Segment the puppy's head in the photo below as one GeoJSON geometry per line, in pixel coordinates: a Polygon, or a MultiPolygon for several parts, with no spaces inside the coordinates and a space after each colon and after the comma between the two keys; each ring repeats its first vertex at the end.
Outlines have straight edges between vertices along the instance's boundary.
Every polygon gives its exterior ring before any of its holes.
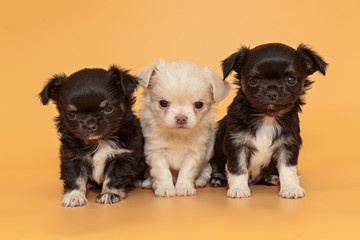
{"type": "Polygon", "coordinates": [[[126,72],[121,70],[115,66],[111,66],[108,71],[101,69],[83,69],[73,74],[68,77],[64,75],[56,75],[48,81],[41,93],[39,94],[42,104],[46,105],[50,99],[56,104],[59,112],[59,119],[72,134],[83,140],[92,140],[108,138],[119,129],[121,122],[131,108],[132,102],[132,94],[137,84],[137,80],[126,72]]]}
{"type": "Polygon", "coordinates": [[[162,125],[169,128],[182,129],[189,129],[194,127],[207,115],[212,111],[212,104],[222,101],[227,95],[230,89],[229,83],[223,81],[218,75],[214,73],[210,67],[202,67],[194,63],[182,61],[168,63],[162,59],[141,70],[138,75],[140,85],[144,87],[144,103],[151,112],[152,118],[162,125]]]}
{"type": "Polygon", "coordinates": [[[230,56],[222,62],[222,66],[224,79],[233,71],[237,72],[238,85],[240,85],[240,89],[252,106],[258,110],[262,114],[276,115],[290,110],[310,86],[312,82],[306,79],[308,76],[319,70],[325,76],[327,64],[318,54],[306,46],[302,44],[296,50],[283,44],[275,43],[266,44],[250,49],[246,47],[242,47],[239,51],[230,56]]]}

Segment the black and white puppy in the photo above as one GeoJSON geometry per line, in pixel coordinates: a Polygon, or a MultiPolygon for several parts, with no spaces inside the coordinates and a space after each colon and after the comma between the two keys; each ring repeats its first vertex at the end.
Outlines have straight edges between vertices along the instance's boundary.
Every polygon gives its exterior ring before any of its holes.
{"type": "Polygon", "coordinates": [[[81,206],[87,204],[86,193],[87,185],[93,185],[102,186],[101,194],[96,198],[97,203],[108,204],[119,202],[124,197],[127,190],[132,187],[143,174],[145,166],[143,147],[143,138],[139,120],[133,115],[132,106],[136,99],[132,95],[138,83],[136,78],[115,66],[111,66],[107,71],[103,69],[83,69],[67,77],[63,74],[57,75],[50,79],[40,94],[42,104],[46,105],[51,98],[56,105],[60,116],[56,117],[57,128],[61,142],[60,154],[61,160],[61,178],[64,183],[64,196],[62,202],[62,206],[81,206]]]}
{"type": "Polygon", "coordinates": [[[286,198],[302,198],[306,192],[300,187],[297,172],[297,164],[299,151],[302,141],[300,135],[299,119],[298,115],[304,102],[303,97],[313,82],[306,78],[318,70],[325,76],[327,64],[318,54],[302,44],[296,50],[283,44],[271,43],[258,46],[252,49],[243,47],[222,62],[223,75],[224,79],[233,71],[237,72],[236,83],[239,87],[237,94],[228,109],[228,114],[218,123],[218,127],[215,144],[215,152],[211,162],[213,171],[210,182],[213,187],[229,185],[227,196],[233,198],[241,198],[250,196],[249,184],[265,183],[274,184],[280,182],[280,196],[286,198]]]}

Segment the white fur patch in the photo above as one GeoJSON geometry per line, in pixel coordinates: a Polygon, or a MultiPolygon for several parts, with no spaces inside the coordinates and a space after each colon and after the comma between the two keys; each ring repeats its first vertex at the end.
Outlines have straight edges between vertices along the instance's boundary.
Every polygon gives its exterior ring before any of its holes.
{"type": "Polygon", "coordinates": [[[251,141],[253,145],[256,149],[255,153],[251,156],[250,165],[248,166],[248,170],[252,177],[252,179],[256,179],[256,178],[260,173],[261,169],[269,164],[273,152],[273,148],[272,143],[276,133],[280,132],[280,127],[277,123],[275,118],[266,116],[261,123],[256,133],[256,136],[251,141]]]}
{"type": "Polygon", "coordinates": [[[194,184],[190,181],[186,182],[178,182],[175,188],[177,197],[178,196],[188,196],[195,195],[196,193],[196,189],[194,188],[194,184]]]}
{"type": "Polygon", "coordinates": [[[166,182],[165,183],[161,183],[157,184],[155,188],[154,187],[154,192],[155,196],[162,197],[171,197],[176,195],[175,188],[173,184],[170,184],[166,182]]]}
{"type": "Polygon", "coordinates": [[[210,178],[210,177],[212,170],[210,163],[204,168],[203,169],[200,174],[195,181],[195,187],[197,188],[201,188],[206,186],[210,178]]]}
{"type": "Polygon", "coordinates": [[[279,195],[284,198],[301,198],[305,196],[305,192],[303,188],[300,187],[299,182],[299,177],[297,174],[297,167],[295,166],[286,166],[286,161],[285,163],[284,158],[280,159],[278,168],[280,180],[280,190],[279,195]]]}
{"type": "Polygon", "coordinates": [[[235,175],[230,173],[227,170],[227,176],[229,187],[229,188],[227,192],[227,196],[231,198],[245,198],[250,196],[250,189],[248,183],[248,177],[249,179],[248,173],[239,175],[235,175]]]}
{"type": "Polygon", "coordinates": [[[64,196],[62,200],[62,205],[66,207],[73,207],[86,205],[88,202],[88,201],[85,196],[86,192],[86,184],[84,179],[80,177],[76,180],[76,184],[78,185],[78,189],[75,189],[68,192],[64,194],[64,196]]]}
{"type": "MultiPolygon", "coordinates": [[[[259,125],[254,138],[250,133],[241,133],[233,134],[232,136],[234,144],[240,145],[245,144],[250,144],[256,148],[255,152],[251,156],[250,162],[247,168],[252,181],[256,181],[260,173],[262,168],[266,167],[270,162],[273,151],[275,147],[279,146],[280,142],[273,142],[275,135],[280,133],[281,129],[274,117],[265,116],[259,121],[259,125]]],[[[245,164],[240,161],[244,161],[245,156],[239,156],[239,164],[245,164]]]]}
{"type": "Polygon", "coordinates": [[[66,207],[70,207],[83,206],[87,204],[88,202],[88,201],[85,196],[84,192],[77,190],[72,190],[64,195],[62,202],[62,205],[66,207]]]}
{"type": "Polygon", "coordinates": [[[101,183],[103,180],[104,174],[104,170],[106,163],[109,158],[114,156],[117,155],[125,153],[129,153],[132,151],[125,149],[119,148],[114,142],[101,140],[100,142],[99,140],[98,146],[92,159],[92,164],[93,168],[92,173],[92,177],[97,183],[101,183]]]}
{"type": "Polygon", "coordinates": [[[152,185],[151,178],[149,177],[147,178],[142,182],[141,183],[141,188],[146,189],[151,189],[152,187],[152,185]]]}

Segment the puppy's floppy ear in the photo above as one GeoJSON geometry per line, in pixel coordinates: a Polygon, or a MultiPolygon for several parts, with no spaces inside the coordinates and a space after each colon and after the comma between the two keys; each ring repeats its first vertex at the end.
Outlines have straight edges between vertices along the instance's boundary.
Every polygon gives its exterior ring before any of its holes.
{"type": "Polygon", "coordinates": [[[222,80],[220,76],[213,71],[212,68],[211,68],[207,66],[207,67],[204,68],[205,74],[207,75],[211,85],[212,86],[213,96],[215,103],[219,103],[221,101],[227,96],[230,90],[230,86],[228,82],[222,80]]]}
{"type": "Polygon", "coordinates": [[[115,82],[114,83],[121,86],[121,88],[125,94],[132,94],[134,91],[138,83],[137,79],[133,76],[128,73],[130,71],[128,70],[123,70],[118,67],[115,65],[111,65],[108,70],[108,72],[112,78],[115,82]]]}
{"type": "Polygon", "coordinates": [[[162,59],[160,59],[143,68],[138,72],[137,76],[139,79],[139,83],[142,87],[147,88],[151,86],[151,84],[153,77],[157,74],[159,65],[160,66],[166,64],[166,61],[162,59]]]}
{"type": "Polygon", "coordinates": [[[328,65],[323,59],[321,56],[320,56],[314,51],[304,44],[300,44],[297,49],[296,51],[303,57],[305,65],[306,70],[309,76],[310,75],[314,73],[314,72],[319,71],[324,75],[326,74],[326,69],[328,65]]]}
{"type": "Polygon", "coordinates": [[[244,46],[243,46],[237,51],[239,52],[234,53],[224,60],[222,62],[223,79],[225,80],[226,78],[231,72],[233,70],[238,73],[239,77],[241,73],[241,70],[245,61],[245,59],[250,49],[248,47],[244,46]]]}
{"type": "Polygon", "coordinates": [[[66,75],[64,74],[60,74],[58,75],[54,75],[46,84],[44,88],[40,93],[39,96],[41,101],[43,105],[46,105],[49,101],[51,99],[56,102],[58,101],[58,98],[60,90],[63,84],[63,82],[66,77],[66,75]]]}

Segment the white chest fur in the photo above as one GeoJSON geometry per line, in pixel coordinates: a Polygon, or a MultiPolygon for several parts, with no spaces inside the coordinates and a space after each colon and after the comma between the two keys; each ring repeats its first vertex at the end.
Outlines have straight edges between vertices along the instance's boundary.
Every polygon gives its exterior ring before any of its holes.
{"type": "Polygon", "coordinates": [[[262,168],[268,165],[271,159],[273,151],[273,140],[276,134],[280,132],[280,127],[276,121],[275,117],[264,117],[261,122],[258,128],[255,137],[251,138],[251,143],[255,148],[256,150],[250,159],[250,163],[248,167],[248,170],[251,175],[252,179],[255,179],[259,174],[262,168]]]}
{"type": "Polygon", "coordinates": [[[97,148],[92,158],[92,177],[97,183],[101,183],[103,180],[104,176],[104,172],[105,166],[108,160],[108,159],[120,154],[127,153],[131,152],[131,151],[121,148],[120,148],[114,143],[115,142],[102,140],[103,141],[99,141],[97,148]]]}

